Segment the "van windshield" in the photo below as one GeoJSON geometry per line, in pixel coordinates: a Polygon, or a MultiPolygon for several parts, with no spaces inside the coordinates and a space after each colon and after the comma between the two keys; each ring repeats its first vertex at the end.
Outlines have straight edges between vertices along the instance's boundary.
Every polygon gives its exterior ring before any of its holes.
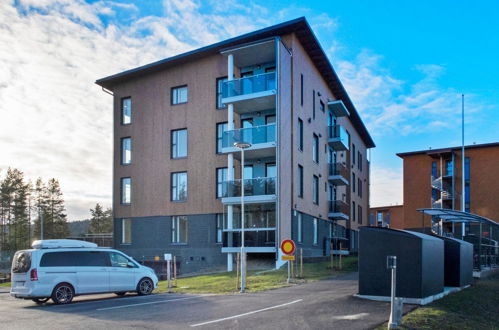
{"type": "Polygon", "coordinates": [[[28,272],[31,267],[31,252],[27,251],[19,251],[17,252],[16,252],[13,258],[12,265],[12,272],[15,273],[24,273],[28,272]]]}

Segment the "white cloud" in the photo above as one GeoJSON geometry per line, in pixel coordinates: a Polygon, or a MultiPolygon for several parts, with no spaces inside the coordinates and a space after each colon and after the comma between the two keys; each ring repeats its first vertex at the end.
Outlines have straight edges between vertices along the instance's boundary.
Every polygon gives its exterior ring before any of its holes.
{"type": "Polygon", "coordinates": [[[389,168],[385,167],[381,164],[373,166],[371,170],[371,184],[370,203],[372,207],[403,204],[402,190],[403,192],[403,181],[401,169],[395,168],[389,168]]]}

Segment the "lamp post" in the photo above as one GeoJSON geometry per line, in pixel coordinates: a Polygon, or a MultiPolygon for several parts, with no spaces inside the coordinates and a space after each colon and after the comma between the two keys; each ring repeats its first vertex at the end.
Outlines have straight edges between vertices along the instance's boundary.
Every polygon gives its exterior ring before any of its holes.
{"type": "Polygon", "coordinates": [[[244,208],[245,204],[244,203],[244,149],[251,147],[250,143],[241,141],[233,143],[235,147],[241,149],[241,264],[241,287],[240,292],[243,293],[245,292],[245,275],[246,277],[245,270],[245,254],[244,250],[245,244],[245,230],[244,232],[245,227],[244,222],[244,213],[245,209],[244,208]]]}

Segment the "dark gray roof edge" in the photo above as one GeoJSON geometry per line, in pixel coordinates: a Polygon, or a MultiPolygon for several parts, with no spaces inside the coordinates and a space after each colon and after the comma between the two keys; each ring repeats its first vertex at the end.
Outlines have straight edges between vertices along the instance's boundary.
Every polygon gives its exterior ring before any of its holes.
{"type": "MultiPolygon", "coordinates": [[[[294,32],[299,28],[304,26],[312,38],[315,47],[320,51],[321,55],[332,74],[334,82],[339,90],[339,99],[343,100],[350,113],[350,118],[359,133],[367,148],[374,148],[375,144],[362,120],[328,58],[316,36],[305,17],[301,17],[291,20],[258,30],[203,47],[184,53],[151,63],[96,80],[95,83],[100,86],[107,89],[112,89],[112,86],[123,80],[160,70],[175,62],[181,62],[216,53],[223,49],[230,47],[240,42],[250,42],[256,40],[260,37],[265,38],[294,32]]],[[[329,80],[324,77],[327,82],[329,80]]]]}
{"type": "Polygon", "coordinates": [[[116,80],[138,72],[149,71],[148,69],[155,68],[163,64],[165,64],[190,57],[190,56],[202,53],[214,53],[228,45],[252,37],[257,36],[264,33],[291,27],[296,24],[306,22],[305,17],[299,17],[299,18],[288,21],[258,30],[225,40],[180,54],[157,61],[138,67],[99,79],[94,82],[97,84],[106,88],[107,83],[111,83],[116,80]]]}
{"type": "MultiPolygon", "coordinates": [[[[422,154],[445,152],[455,151],[457,150],[461,150],[462,146],[456,146],[458,147],[453,147],[434,149],[429,149],[410,152],[397,153],[396,155],[402,158],[402,157],[415,155],[422,154]]],[[[482,148],[495,147],[499,147],[499,142],[491,142],[493,143],[475,144],[469,145],[465,145],[465,150],[468,149],[482,148]]]]}

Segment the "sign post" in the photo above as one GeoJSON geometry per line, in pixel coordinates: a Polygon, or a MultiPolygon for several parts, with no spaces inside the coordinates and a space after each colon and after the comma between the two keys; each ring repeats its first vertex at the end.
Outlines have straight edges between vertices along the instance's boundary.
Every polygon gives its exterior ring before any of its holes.
{"type": "Polygon", "coordinates": [[[167,276],[168,288],[168,292],[171,293],[171,268],[172,254],[164,254],[164,258],[167,262],[167,276]]]}
{"type": "Polygon", "coordinates": [[[391,309],[389,321],[388,325],[388,329],[396,329],[399,325],[401,323],[403,306],[402,302],[402,298],[396,298],[396,279],[397,257],[395,256],[387,256],[387,269],[391,269],[391,309]]]}
{"type": "Polygon", "coordinates": [[[291,266],[290,262],[294,260],[295,260],[295,256],[293,254],[295,251],[295,242],[289,239],[286,239],[281,242],[281,250],[283,254],[282,259],[283,261],[287,261],[288,267],[288,274],[287,283],[290,283],[291,271],[291,266]]]}

